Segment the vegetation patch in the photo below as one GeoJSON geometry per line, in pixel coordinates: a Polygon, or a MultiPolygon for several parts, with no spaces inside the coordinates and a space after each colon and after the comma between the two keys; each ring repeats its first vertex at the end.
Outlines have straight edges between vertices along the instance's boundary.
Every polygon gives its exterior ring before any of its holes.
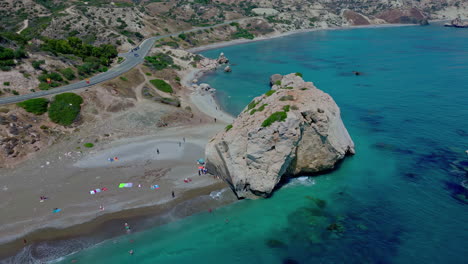
{"type": "Polygon", "coordinates": [[[166,68],[173,67],[174,67],[174,62],[171,56],[168,55],[164,53],[159,53],[154,56],[149,56],[145,57],[145,64],[151,68],[158,70],[162,70],[166,68]]]}
{"type": "Polygon", "coordinates": [[[27,58],[27,54],[23,48],[19,48],[15,50],[8,48],[7,48],[0,46],[0,70],[4,71],[8,71],[10,70],[17,65],[17,61],[16,63],[15,60],[18,61],[23,58],[27,58]]]}
{"type": "Polygon", "coordinates": [[[59,70],[62,75],[68,80],[73,80],[77,77],[76,76],[74,72],[71,68],[67,68],[59,70]]]}
{"type": "Polygon", "coordinates": [[[265,120],[263,122],[261,126],[263,127],[267,127],[274,123],[275,122],[280,122],[284,121],[287,117],[287,113],[283,111],[279,111],[272,114],[265,120]]]}
{"type": "Polygon", "coordinates": [[[85,142],[84,147],[89,148],[90,148],[94,147],[94,144],[92,143],[86,143],[85,142]]]}
{"type": "Polygon", "coordinates": [[[169,93],[173,93],[173,89],[172,89],[171,85],[170,85],[163,80],[159,79],[153,79],[155,80],[150,80],[150,83],[154,85],[157,89],[163,92],[169,93]]]}
{"type": "Polygon", "coordinates": [[[258,102],[254,100],[248,104],[247,110],[250,110],[256,107],[260,101],[258,101],[258,102]]]}
{"type": "Polygon", "coordinates": [[[124,77],[125,76],[120,76],[120,79],[124,81],[128,81],[128,78],[124,77]]]}
{"type": "Polygon", "coordinates": [[[299,72],[296,72],[295,75],[301,77],[302,79],[303,75],[303,74],[299,72]]]}
{"type": "Polygon", "coordinates": [[[25,109],[27,112],[32,113],[37,115],[41,115],[48,111],[47,110],[47,109],[49,102],[47,99],[43,98],[34,98],[36,99],[31,99],[18,103],[17,105],[25,109]]]}
{"type": "Polygon", "coordinates": [[[283,101],[293,101],[294,99],[295,98],[291,95],[285,95],[287,96],[283,96],[278,100],[283,101]]]}
{"type": "Polygon", "coordinates": [[[51,52],[55,55],[62,54],[74,55],[82,59],[84,63],[77,67],[80,75],[88,75],[97,71],[106,71],[111,62],[118,54],[116,47],[112,45],[103,44],[99,46],[95,46],[83,43],[82,39],[75,37],[70,37],[66,39],[55,39],[43,38],[44,44],[40,46],[42,50],[51,52]]]}
{"type": "Polygon", "coordinates": [[[285,112],[289,112],[290,108],[290,105],[287,105],[283,106],[284,113],[285,112]]]}
{"type": "Polygon", "coordinates": [[[298,110],[299,108],[295,105],[294,105],[290,107],[292,108],[290,109],[294,110],[298,110]]]}
{"type": "Polygon", "coordinates": [[[249,31],[249,30],[242,28],[239,24],[239,23],[234,22],[229,25],[234,26],[237,28],[237,31],[232,34],[231,37],[234,39],[242,38],[249,39],[254,39],[255,37],[255,35],[250,32],[249,31]]]}
{"type": "Polygon", "coordinates": [[[276,92],[276,90],[270,90],[265,93],[265,94],[267,97],[270,96],[276,92]]]}
{"type": "Polygon", "coordinates": [[[233,128],[233,126],[234,125],[230,124],[226,126],[225,129],[226,132],[233,128]]]}
{"type": "Polygon", "coordinates": [[[71,125],[75,121],[79,114],[81,109],[81,105],[83,101],[82,97],[76,94],[72,93],[65,93],[54,96],[54,102],[53,100],[50,104],[48,111],[49,118],[54,122],[66,126],[71,125]]]}
{"type": "Polygon", "coordinates": [[[277,80],[274,84],[280,86],[281,84],[281,80],[277,80]]]}

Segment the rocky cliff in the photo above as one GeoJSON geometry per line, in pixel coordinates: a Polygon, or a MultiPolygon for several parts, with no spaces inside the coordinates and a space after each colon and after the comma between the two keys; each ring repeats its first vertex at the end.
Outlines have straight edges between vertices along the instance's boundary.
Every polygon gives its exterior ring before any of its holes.
{"type": "Polygon", "coordinates": [[[354,154],[354,145],[340,117],[340,110],[334,101],[329,95],[318,89],[310,82],[305,82],[298,73],[282,76],[275,75],[272,81],[272,89],[266,93],[254,99],[235,120],[233,124],[227,126],[225,130],[216,135],[208,144],[206,148],[207,167],[210,172],[221,177],[228,182],[239,198],[254,198],[258,196],[268,197],[272,192],[283,176],[309,175],[333,169],[336,163],[343,159],[347,154],[354,154]]]}

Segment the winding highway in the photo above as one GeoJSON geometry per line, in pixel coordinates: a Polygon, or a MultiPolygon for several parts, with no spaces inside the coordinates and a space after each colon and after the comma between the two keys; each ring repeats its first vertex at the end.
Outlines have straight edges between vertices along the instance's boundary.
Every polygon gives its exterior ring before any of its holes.
{"type": "Polygon", "coordinates": [[[48,90],[38,91],[33,93],[15,96],[0,98],[0,105],[15,103],[34,98],[37,98],[55,94],[61,93],[92,86],[117,77],[129,71],[144,61],[145,57],[154,45],[157,40],[167,37],[173,36],[177,36],[182,33],[187,33],[197,31],[201,29],[208,29],[221,26],[235,22],[239,22],[246,19],[250,19],[254,17],[245,18],[227,21],[212,26],[195,28],[166,35],[152,37],[147,39],[143,40],[139,46],[139,49],[125,53],[120,53],[119,56],[125,58],[123,62],[111,68],[107,71],[89,78],[89,84],[84,80],[71,84],[48,90]]]}

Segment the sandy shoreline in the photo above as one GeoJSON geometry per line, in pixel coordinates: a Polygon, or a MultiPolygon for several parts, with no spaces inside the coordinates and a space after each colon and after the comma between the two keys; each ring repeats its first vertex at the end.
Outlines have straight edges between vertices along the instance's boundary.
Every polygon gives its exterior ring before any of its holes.
{"type": "Polygon", "coordinates": [[[235,45],[253,42],[262,41],[283,37],[295,34],[311,32],[317,31],[338,30],[362,29],[365,28],[382,28],[391,27],[414,26],[420,26],[416,24],[380,24],[378,25],[373,25],[353,26],[341,27],[325,28],[303,29],[290,31],[281,33],[275,32],[269,35],[258,37],[251,40],[249,39],[239,39],[222,42],[204,45],[186,50],[189,52],[195,53],[213,49],[235,45]]]}

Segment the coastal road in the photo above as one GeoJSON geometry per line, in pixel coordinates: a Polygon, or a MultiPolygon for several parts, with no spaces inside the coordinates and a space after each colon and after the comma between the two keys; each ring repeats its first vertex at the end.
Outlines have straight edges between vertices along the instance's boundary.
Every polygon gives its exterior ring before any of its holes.
{"type": "Polygon", "coordinates": [[[233,22],[239,22],[243,20],[255,18],[253,16],[248,18],[243,18],[234,20],[226,21],[222,23],[206,27],[199,27],[166,35],[152,37],[144,40],[141,43],[138,50],[119,54],[119,57],[123,57],[125,60],[121,63],[103,73],[94,76],[89,79],[89,84],[84,80],[68,85],[48,90],[40,91],[28,94],[8,97],[0,98],[0,105],[15,103],[30,99],[61,93],[92,86],[117,77],[120,75],[129,71],[138,65],[144,62],[144,58],[154,45],[157,40],[167,37],[173,36],[177,36],[182,33],[188,33],[200,30],[201,29],[208,29],[217,27],[232,23],[233,22]]]}

